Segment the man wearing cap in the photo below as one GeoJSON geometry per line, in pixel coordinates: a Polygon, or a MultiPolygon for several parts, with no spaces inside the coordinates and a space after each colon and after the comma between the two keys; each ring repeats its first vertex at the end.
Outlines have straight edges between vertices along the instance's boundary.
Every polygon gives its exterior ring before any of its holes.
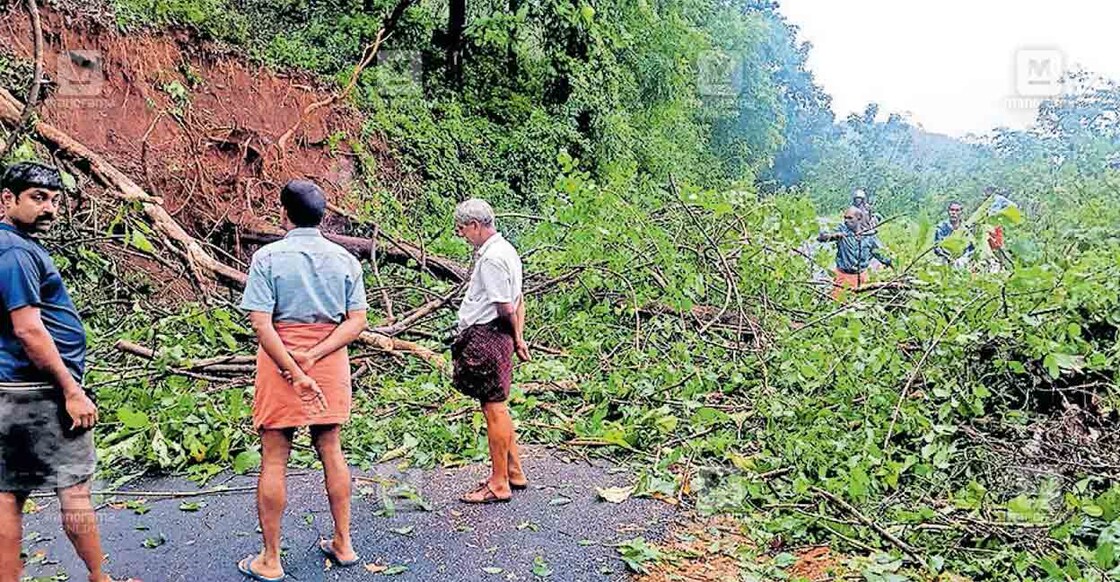
{"type": "Polygon", "coordinates": [[[253,255],[241,308],[246,310],[259,342],[252,423],[262,439],[262,465],[258,483],[257,505],[264,546],[259,555],[246,557],[238,565],[239,572],[253,579],[270,582],[284,579],[280,556],[281,522],[286,502],[286,469],[295,429],[308,426],[323,469],[334,527],[331,539],[320,540],[319,549],[336,566],[353,566],[359,562],[350,540],[350,472],[341,448],[340,427],[350,419],[351,379],[347,348],[367,327],[367,305],[361,264],[343,248],[325,239],[318,229],[327,206],[324,194],[314,183],[294,180],[283,188],[280,199],[287,236],[263,247],[253,255]]]}
{"type": "Polygon", "coordinates": [[[523,334],[525,308],[522,293],[522,263],[514,247],[496,230],[494,212],[486,200],[472,199],[459,203],[454,212],[455,232],[474,246],[474,263],[465,296],[458,313],[458,333],[452,345],[454,387],[462,393],[480,401],[486,421],[488,442],[492,466],[490,476],[460,500],[466,503],[489,503],[510,501],[513,489],[526,489],[527,481],[521,465],[514,429],[507,405],[511,384],[514,352],[523,362],[531,359],[523,334]]]}
{"type": "Polygon", "coordinates": [[[86,337],[82,323],[59,272],[46,250],[33,237],[48,230],[55,218],[63,186],[59,170],[42,164],[26,162],[12,165],[0,179],[4,215],[0,227],[0,413],[0,582],[18,582],[21,578],[22,507],[32,490],[54,490],[59,498],[63,529],[87,569],[90,582],[112,582],[102,570],[104,559],[95,511],[91,503],[90,483],[96,467],[92,428],[99,418],[92,394],[82,387],[86,352],[86,337]]]}
{"type": "Polygon", "coordinates": [[[874,213],[872,207],[870,206],[866,192],[862,189],[856,189],[853,194],[852,202],[852,206],[860,210],[862,214],[860,229],[866,233],[872,232],[876,229],[878,222],[878,218],[874,213]]]}

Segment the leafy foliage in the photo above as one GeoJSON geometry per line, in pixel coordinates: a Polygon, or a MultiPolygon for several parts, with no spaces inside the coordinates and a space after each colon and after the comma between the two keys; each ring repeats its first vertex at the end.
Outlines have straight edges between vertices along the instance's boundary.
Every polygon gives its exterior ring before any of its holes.
{"type": "MultiPolygon", "coordinates": [[[[485,196],[510,213],[500,223],[537,278],[562,281],[529,298],[531,342],[561,351],[519,367],[511,406],[523,436],[534,442],[599,445],[639,469],[635,488],[602,496],[687,497],[705,512],[736,514],[763,546],[826,543],[860,554],[852,564],[868,580],[895,580],[954,572],[983,578],[1101,579],[1115,571],[1120,502],[1115,482],[1120,311],[1120,177],[1104,163],[1116,152],[1115,85],[1080,78],[1093,90],[1045,104],[1037,128],[961,141],[925,133],[898,115],[881,116],[876,106],[834,125],[824,95],[803,68],[807,50],[769,2],[714,3],[694,0],[601,3],[526,1],[470,5],[462,79],[448,78],[443,5],[422,1],[406,11],[388,47],[420,55],[419,75],[408,60],[386,61],[363,72],[353,100],[368,116],[362,135],[335,137],[359,154],[373,139],[389,142],[410,184],[389,183],[368,163],[353,193],[366,218],[420,241],[433,253],[467,258],[469,251],[446,227],[453,203],[469,195],[485,196]],[[832,253],[812,251],[821,212],[842,207],[854,187],[869,188],[880,211],[894,218],[878,231],[899,266],[872,279],[895,284],[832,302],[820,280],[832,253]],[[931,224],[951,197],[979,209],[989,183],[1009,188],[1023,213],[979,216],[947,246],[973,244],[982,251],[969,269],[951,269],[931,257],[931,224]],[[827,490],[917,550],[923,563],[820,497],[827,490]],[[1004,227],[1010,258],[997,269],[985,237],[997,225],[1004,227]]],[[[98,437],[104,464],[122,473],[154,467],[206,479],[226,467],[249,471],[260,461],[249,427],[249,390],[168,373],[168,361],[245,351],[253,342],[240,314],[228,307],[185,305],[159,310],[135,298],[156,291],[150,282],[130,280],[130,311],[93,310],[87,320],[96,349],[89,383],[97,385],[107,421],[98,437]],[[165,360],[123,373],[110,345],[122,337],[161,348],[165,360]]],[[[343,82],[392,7],[385,1],[114,0],[122,26],[188,24],[275,67],[292,67],[343,82]]],[[[353,461],[451,465],[485,459],[484,419],[441,375],[414,362],[393,363],[361,381],[345,443],[353,461]]],[[[60,245],[60,263],[81,304],[97,306],[124,275],[88,247],[60,245]]],[[[661,558],[657,548],[635,539],[618,550],[636,571],[661,558]]],[[[405,269],[385,268],[384,277],[440,293],[449,285],[405,269]]],[[[134,250],[150,253],[151,242],[139,227],[117,224],[134,250]]],[[[434,335],[452,322],[444,312],[423,328],[434,335]]],[[[547,578],[553,569],[541,558],[533,572],[547,578]]],[[[311,451],[297,446],[296,461],[311,462],[311,451]]]]}

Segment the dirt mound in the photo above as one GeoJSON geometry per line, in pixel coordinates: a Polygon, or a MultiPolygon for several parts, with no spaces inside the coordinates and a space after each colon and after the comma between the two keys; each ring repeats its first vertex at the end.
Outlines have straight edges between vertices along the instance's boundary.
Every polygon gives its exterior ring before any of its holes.
{"type": "MultiPolygon", "coordinates": [[[[164,201],[164,205],[181,224],[201,239],[223,238],[227,245],[233,227],[276,216],[276,194],[283,183],[292,178],[312,178],[335,198],[343,194],[358,168],[346,141],[358,138],[362,121],[356,111],[342,105],[316,111],[301,122],[301,114],[308,105],[331,95],[311,79],[280,75],[209,46],[185,32],[122,35],[95,22],[43,10],[47,96],[40,108],[41,117],[97,152],[164,201]],[[283,151],[276,145],[280,136],[298,124],[299,128],[283,151]]],[[[31,27],[23,13],[11,11],[0,29],[0,40],[18,59],[32,59],[31,27]]],[[[382,144],[364,144],[381,169],[392,167],[382,144]]],[[[8,87],[21,96],[25,87],[8,87]]]]}

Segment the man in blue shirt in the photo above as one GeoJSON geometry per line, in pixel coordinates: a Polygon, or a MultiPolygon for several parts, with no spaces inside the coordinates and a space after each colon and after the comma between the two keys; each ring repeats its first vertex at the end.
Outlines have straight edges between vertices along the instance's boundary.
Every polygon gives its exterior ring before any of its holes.
{"type": "Polygon", "coordinates": [[[837,246],[836,271],[832,298],[839,300],[845,289],[857,289],[866,282],[865,274],[873,257],[889,268],[892,264],[891,260],[882,253],[882,246],[875,234],[865,232],[862,228],[865,219],[861,210],[853,206],[845,212],[843,223],[837,231],[830,233],[821,233],[818,237],[819,242],[835,242],[837,246]]]}
{"type": "MultiPolygon", "coordinates": [[[[935,246],[933,251],[937,256],[942,258],[947,264],[953,263],[954,260],[949,251],[941,246],[941,242],[949,237],[962,226],[962,220],[963,206],[958,202],[954,201],[949,204],[947,209],[948,219],[939,224],[935,232],[934,242],[935,246]]],[[[970,242],[960,259],[965,263],[974,251],[974,245],[970,242]]]]}
{"type": "Polygon", "coordinates": [[[258,555],[246,557],[238,563],[239,572],[253,579],[268,582],[285,578],[281,562],[281,522],[286,502],[285,473],[295,429],[308,426],[322,465],[334,527],[331,539],[320,540],[319,549],[337,566],[355,566],[359,560],[352,546],[350,524],[350,472],[341,447],[340,428],[349,419],[352,393],[347,347],[367,328],[367,310],[362,267],[348,251],[323,237],[318,228],[327,206],[324,194],[314,183],[294,180],[284,187],[280,196],[287,237],[263,247],[254,253],[242,302],[259,342],[252,422],[262,439],[262,465],[258,483],[258,512],[264,547],[258,555]]]}
{"type": "Polygon", "coordinates": [[[98,411],[90,395],[82,387],[87,342],[84,329],[59,273],[45,249],[32,237],[51,228],[63,186],[58,170],[38,163],[18,163],[7,169],[0,181],[4,217],[0,225],[0,466],[0,581],[19,580],[23,566],[20,558],[22,507],[31,490],[54,489],[59,496],[64,530],[87,567],[91,582],[110,582],[110,578],[102,572],[103,557],[96,518],[90,499],[90,481],[96,467],[92,428],[98,419],[98,411]]]}

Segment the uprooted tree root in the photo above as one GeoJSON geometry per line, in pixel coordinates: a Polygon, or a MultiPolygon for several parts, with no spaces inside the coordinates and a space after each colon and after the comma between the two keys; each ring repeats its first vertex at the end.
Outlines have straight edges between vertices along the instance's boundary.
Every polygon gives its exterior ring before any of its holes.
{"type": "MultiPolygon", "coordinates": [[[[186,232],[164,208],[160,199],[151,196],[116,168],[60,130],[46,123],[39,122],[32,124],[33,131],[56,155],[69,161],[84,169],[120,201],[139,204],[150,224],[168,243],[168,247],[177,253],[195,277],[238,288],[244,287],[247,280],[246,274],[215,259],[199,241],[186,232]]],[[[415,355],[441,369],[445,367],[442,356],[420,345],[370,331],[362,334],[360,341],[365,344],[389,352],[403,352],[415,355]]],[[[0,120],[12,127],[19,122],[21,109],[18,102],[6,91],[0,88],[0,120]]]]}

